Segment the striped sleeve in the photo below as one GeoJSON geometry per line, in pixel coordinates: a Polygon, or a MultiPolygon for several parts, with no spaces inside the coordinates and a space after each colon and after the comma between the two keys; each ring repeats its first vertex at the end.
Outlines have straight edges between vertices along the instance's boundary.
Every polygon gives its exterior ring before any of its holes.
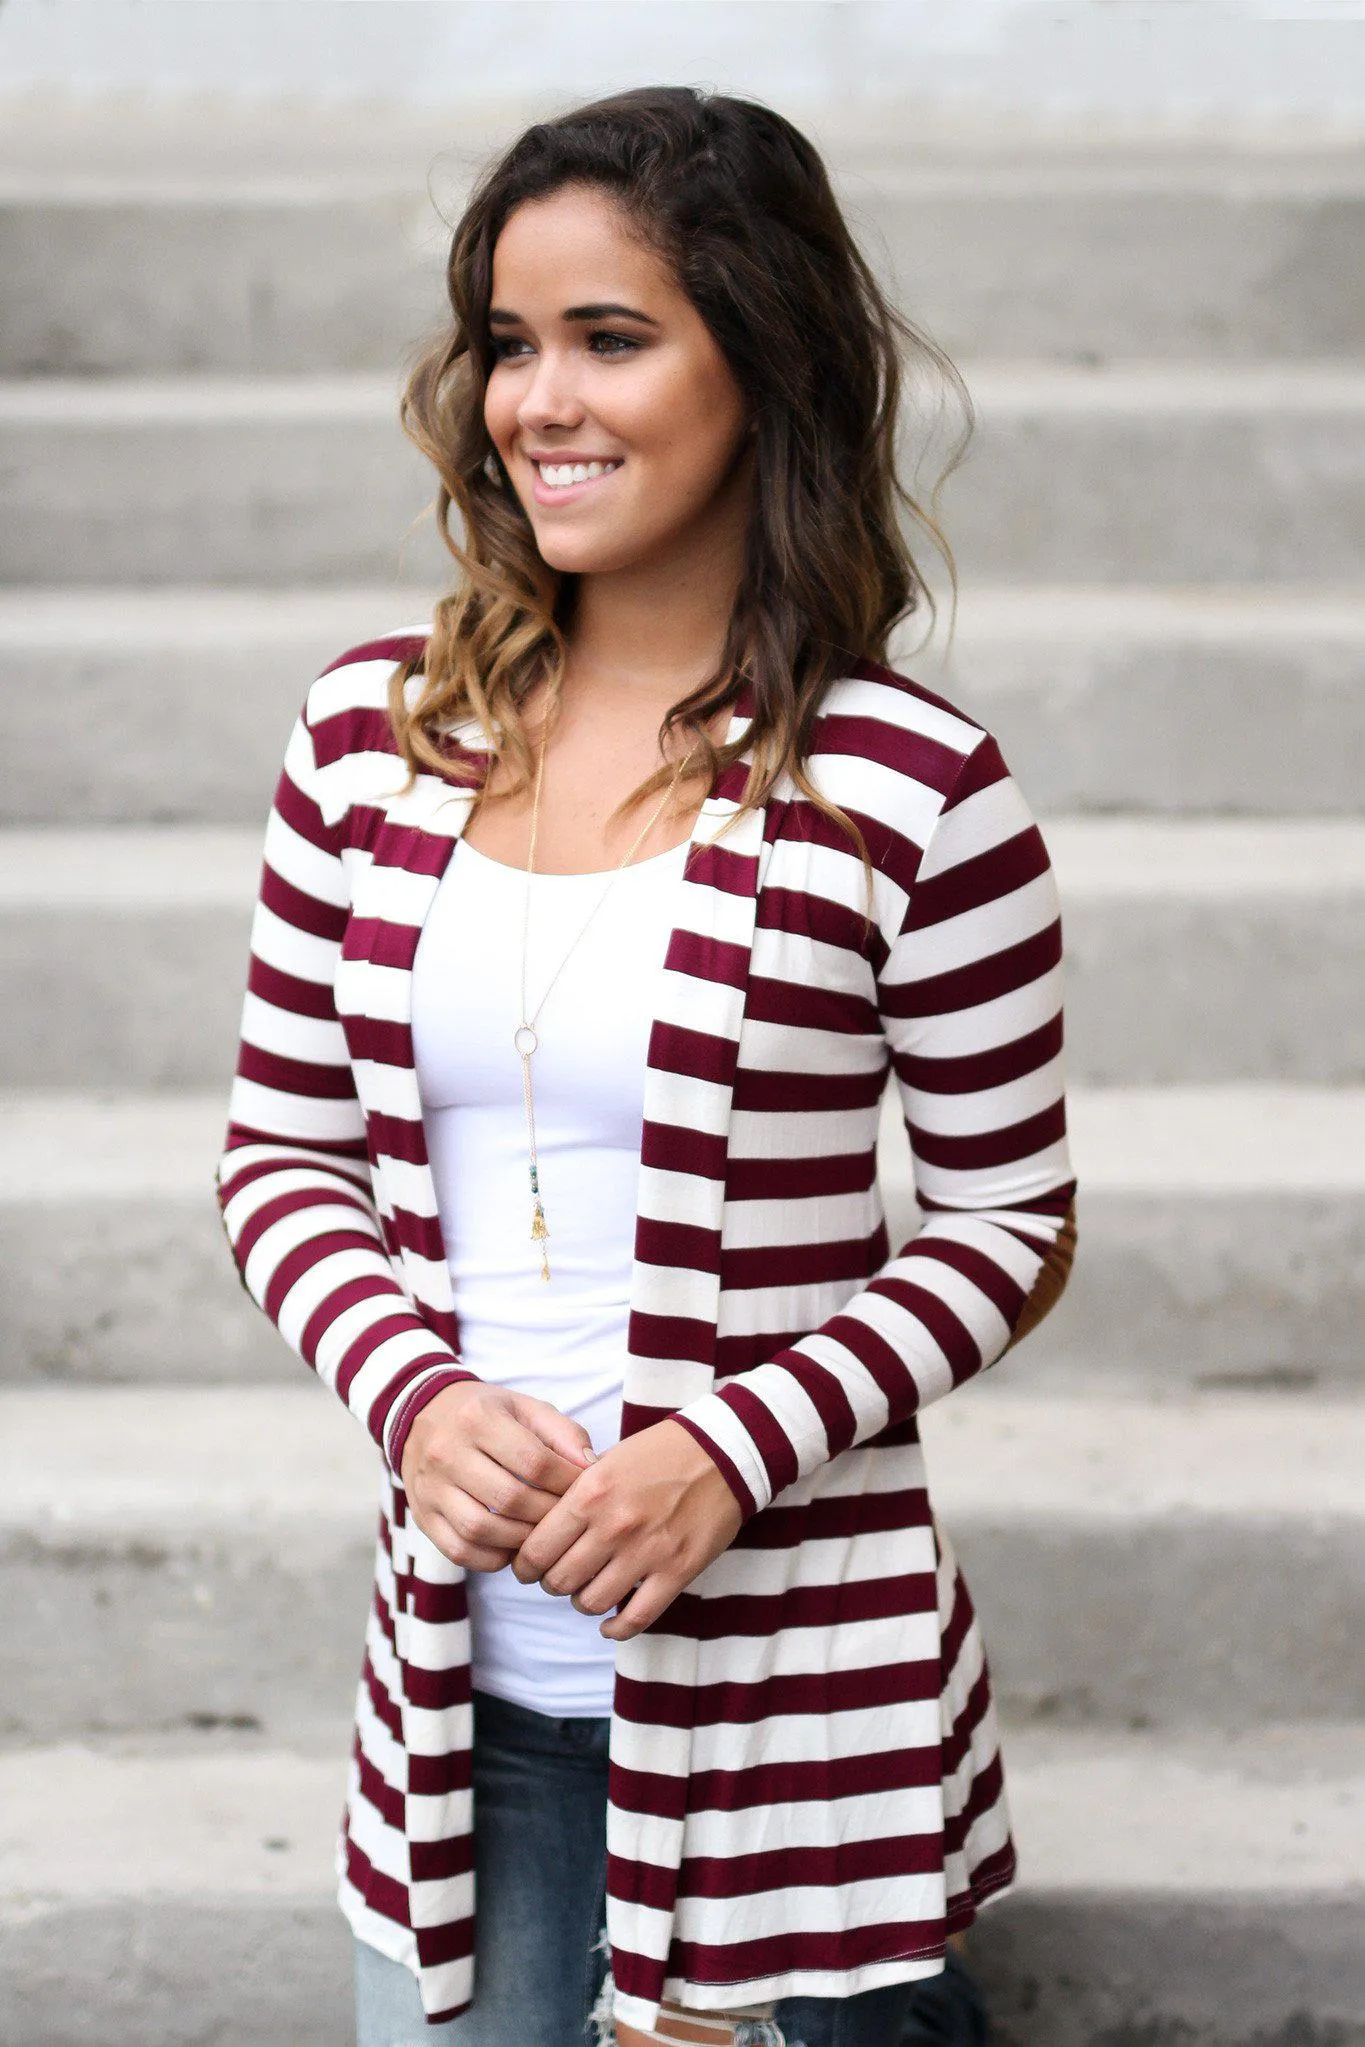
{"type": "Polygon", "coordinates": [[[375,1439],[397,1479],[408,1432],[417,1412],[443,1385],[474,1377],[418,1314],[389,1259],[371,1183],[364,1118],[334,997],[334,981],[347,920],[348,884],[340,831],[321,801],[313,736],[306,705],[292,732],[267,825],[258,899],[253,916],[239,1053],[216,1188],[225,1233],[245,1288],[291,1346],[346,1403],[375,1439]]]}
{"type": "Polygon", "coordinates": [[[1050,1308],[1067,1280],[1075,1238],[1075,1191],[1067,1137],[1063,1066],[1062,937],[1059,897],[1045,842],[993,739],[986,734],[965,760],[942,807],[878,979],[878,1006],[909,1139],[922,1226],[830,1319],[767,1361],[726,1379],[675,1417],[715,1456],[747,1516],[826,1460],[900,1422],[991,1364],[1050,1308]]]}

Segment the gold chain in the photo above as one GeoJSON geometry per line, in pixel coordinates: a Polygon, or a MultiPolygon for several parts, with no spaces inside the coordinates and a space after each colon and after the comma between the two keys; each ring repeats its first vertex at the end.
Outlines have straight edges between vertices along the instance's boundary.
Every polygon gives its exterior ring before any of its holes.
{"type": "Polygon", "coordinates": [[[514,1033],[513,1044],[522,1064],[523,1096],[527,1121],[530,1188],[532,1208],[531,1241],[541,1243],[542,1281],[551,1279],[546,1244],[549,1234],[540,1192],[531,1070],[531,1060],[540,1043],[534,1022],[566,963],[626,865],[660,817],[679,780],[690,753],[679,762],[658,806],[616,867],[545,988],[533,1014],[527,1015],[526,979],[531,887],[549,719],[543,720],[539,748],[525,886],[521,968],[521,1020],[514,1033]]]}

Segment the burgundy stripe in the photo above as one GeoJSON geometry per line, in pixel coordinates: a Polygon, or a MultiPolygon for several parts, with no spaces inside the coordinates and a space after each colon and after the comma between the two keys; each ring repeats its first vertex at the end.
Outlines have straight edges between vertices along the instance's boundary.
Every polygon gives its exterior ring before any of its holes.
{"type": "Polygon", "coordinates": [[[373,1763],[362,1755],[358,1759],[360,1793],[381,1816],[388,1825],[401,1833],[405,1823],[405,1797],[403,1791],[387,1783],[373,1763]]]}
{"type": "Polygon", "coordinates": [[[722,1271],[725,1286],[736,1291],[758,1290],[834,1283],[867,1278],[866,1239],[835,1240],[816,1244],[755,1246],[730,1249],[724,1253],[722,1271]]]}
{"type": "Polygon", "coordinates": [[[978,1133],[939,1134],[913,1124],[910,1135],[916,1153],[925,1163],[962,1171],[983,1170],[1033,1157],[1060,1141],[1065,1134],[1064,1104],[1060,1098],[1037,1113],[1014,1124],[978,1133]]]}
{"type": "Polygon", "coordinates": [[[751,1516],[758,1510],[759,1502],[728,1453],[702,1430],[691,1418],[681,1415],[673,1416],[708,1453],[720,1471],[745,1517],[751,1516]]]}
{"type": "Polygon", "coordinates": [[[345,1845],[345,1859],[348,1878],[362,1897],[367,1907],[378,1915],[404,1927],[410,1925],[407,1887],[377,1870],[352,1837],[347,1837],[345,1845]]]}
{"type": "Polygon", "coordinates": [[[244,1037],[241,1042],[236,1071],[243,1078],[274,1091],[314,1100],[342,1101],[355,1099],[354,1073],[350,1063],[324,1064],[292,1058],[257,1047],[244,1037]]]}
{"type": "MultiPolygon", "coordinates": [[[[755,1639],[786,1628],[826,1628],[932,1611],[936,1603],[935,1578],[931,1572],[894,1571],[889,1575],[816,1586],[793,1585],[771,1594],[746,1593],[697,1595],[682,1591],[669,1606],[666,1628],[694,1640],[720,1640],[731,1636],[755,1639]]],[[[769,1679],[774,1699],[783,1697],[789,1684],[793,1700],[802,1698],[805,1678],[769,1679]]],[[[797,1704],[791,1710],[806,1710],[797,1704]]]]}
{"type": "Polygon", "coordinates": [[[408,1753],[408,1788],[410,1796],[443,1797],[470,1789],[472,1752],[468,1750],[453,1750],[442,1754],[408,1753]]]}
{"type": "Polygon", "coordinates": [[[643,1123],[641,1161],[645,1167],[723,1181],[726,1169],[726,1144],[724,1138],[681,1127],[648,1120],[643,1123]]]}
{"type": "Polygon", "coordinates": [[[945,1771],[938,1742],[912,1747],[897,1742],[883,1751],[851,1757],[831,1757],[809,1762],[788,1761],[741,1770],[694,1770],[689,1778],[688,1810],[737,1812],[768,1805],[831,1804],[840,1799],[884,1796],[898,1791],[940,1785],[945,1771]]]}
{"type": "Polygon", "coordinates": [[[883,1838],[845,1840],[830,1848],[810,1843],[786,1849],[773,1849],[734,1857],[694,1856],[684,1858],[679,1873],[679,1888],[685,1895],[715,1899],[740,1897],[772,1890],[810,1888],[933,1874],[942,1868],[943,1846],[939,1830],[920,1835],[903,1833],[883,1838]]]}
{"type": "Polygon", "coordinates": [[[301,890],[286,880],[267,863],[263,865],[260,884],[260,901],[270,911],[293,928],[324,941],[339,943],[347,925],[348,913],[345,907],[332,904],[301,890]]]}
{"type": "Polygon", "coordinates": [[[820,1970],[845,1971],[884,1961],[901,1961],[941,1953],[944,1922],[940,1918],[908,1921],[889,1921],[822,1933],[796,1929],[779,1935],[708,1946],[674,1937],[669,1950],[668,1974],[682,1974],[694,1982],[720,1985],[769,1975],[820,1970]]]}
{"type": "Polygon", "coordinates": [[[254,953],[249,959],[248,988],[260,1000],[285,1012],[325,1021],[335,1020],[332,984],[309,981],[269,965],[254,953]]]}
{"type": "Polygon", "coordinates": [[[415,632],[407,634],[394,634],[359,643],[337,657],[319,672],[321,677],[342,667],[360,663],[384,660],[397,664],[408,662],[425,650],[429,635],[415,632]]]}
{"type": "Polygon", "coordinates": [[[893,1063],[900,1080],[910,1087],[939,1095],[956,1095],[981,1091],[1015,1082],[1046,1065],[1061,1053],[1063,1046],[1063,1024],[1060,1012],[1034,1031],[1005,1044],[967,1055],[934,1057],[911,1054],[893,1054],[893,1063]]]}
{"type": "Polygon", "coordinates": [[[726,1198],[733,1201],[798,1199],[866,1192],[876,1178],[875,1156],[871,1149],[815,1157],[786,1156],[732,1157],[726,1177],[726,1198]]]}
{"type": "Polygon", "coordinates": [[[338,833],[326,823],[317,804],[299,788],[286,769],[280,775],[274,798],[274,809],[294,833],[333,859],[339,856],[341,842],[338,833]]]}
{"type": "Polygon", "coordinates": [[[414,1883],[449,1881],[467,1875],[474,1867],[473,1835],[466,1834],[435,1841],[414,1840],[409,1845],[411,1875],[414,1883]]]}
{"type": "Polygon", "coordinates": [[[410,1068],[413,1064],[412,1036],[410,1026],[395,1021],[348,1013],[346,1021],[348,1047],[354,1059],[366,1059],[378,1063],[410,1068]]]}
{"type": "Polygon", "coordinates": [[[384,708],[352,705],[319,719],[310,727],[316,765],[321,769],[332,766],[353,753],[389,753],[395,757],[395,789],[399,786],[407,770],[398,758],[387,712],[384,708]]]}
{"type": "Polygon", "coordinates": [[[723,1042],[708,1034],[668,1023],[656,1018],[652,1027],[648,1051],[648,1064],[669,1072],[723,1085],[729,1084],[736,1047],[729,1041],[723,1042]]]}
{"type": "Polygon", "coordinates": [[[873,1063],[864,1071],[813,1076],[805,1072],[763,1070],[741,1065],[736,1069],[733,1105],[736,1111],[788,1114],[850,1112],[878,1103],[885,1083],[886,1066],[884,1060],[879,1067],[873,1063]]]}
{"type": "MultiPolygon", "coordinates": [[[[899,728],[881,717],[854,711],[845,712],[825,711],[820,722],[821,746],[886,766],[918,782],[946,799],[963,771],[964,755],[959,747],[925,733],[899,728]]],[[[954,707],[954,715],[961,718],[963,714],[954,707]]]]}
{"type": "Polygon", "coordinates": [[[889,1019],[907,1019],[945,1015],[976,1006],[1027,987],[1060,964],[1062,956],[1062,933],[1060,919],[1055,919],[1045,929],[982,960],[913,981],[881,987],[881,1013],[889,1019]]]}
{"type": "MultiPolygon", "coordinates": [[[[755,1022],[774,1023],[794,1029],[822,1030],[842,1035],[863,1035],[879,1043],[881,1034],[876,1007],[863,993],[827,986],[804,985],[751,974],[746,988],[745,1017],[755,1022]]],[[[809,1088],[810,1075],[804,1077],[809,1088]]]]}
{"type": "Polygon", "coordinates": [[[844,951],[851,955],[865,958],[868,936],[862,917],[847,905],[813,891],[766,881],[756,905],[755,929],[791,933],[844,951]]]}

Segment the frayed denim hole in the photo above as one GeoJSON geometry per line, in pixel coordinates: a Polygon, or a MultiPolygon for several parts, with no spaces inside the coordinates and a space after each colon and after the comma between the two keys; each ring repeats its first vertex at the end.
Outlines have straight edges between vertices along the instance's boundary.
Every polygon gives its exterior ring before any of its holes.
{"type": "Polygon", "coordinates": [[[784,2031],[775,2020],[762,2018],[753,2020],[741,2019],[734,2022],[733,2047],[787,2047],[784,2031]]]}
{"type": "MultiPolygon", "coordinates": [[[[614,1981],[612,1971],[608,1969],[589,2017],[593,2047],[616,2047],[613,2010],[614,1998],[614,1981]]],[[[593,1952],[600,1952],[606,1940],[605,1930],[593,1952]]]]}

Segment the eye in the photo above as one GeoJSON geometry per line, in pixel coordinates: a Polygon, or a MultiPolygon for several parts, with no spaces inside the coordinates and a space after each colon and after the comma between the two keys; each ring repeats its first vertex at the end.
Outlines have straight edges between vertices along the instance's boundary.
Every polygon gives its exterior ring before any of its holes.
{"type": "Polygon", "coordinates": [[[494,362],[506,360],[516,352],[525,349],[528,345],[518,337],[503,336],[492,338],[491,351],[494,362]]]}
{"type": "Polygon", "coordinates": [[[637,338],[622,334],[603,330],[593,332],[589,338],[589,347],[595,353],[608,358],[634,353],[640,348],[641,344],[637,338]]]}

